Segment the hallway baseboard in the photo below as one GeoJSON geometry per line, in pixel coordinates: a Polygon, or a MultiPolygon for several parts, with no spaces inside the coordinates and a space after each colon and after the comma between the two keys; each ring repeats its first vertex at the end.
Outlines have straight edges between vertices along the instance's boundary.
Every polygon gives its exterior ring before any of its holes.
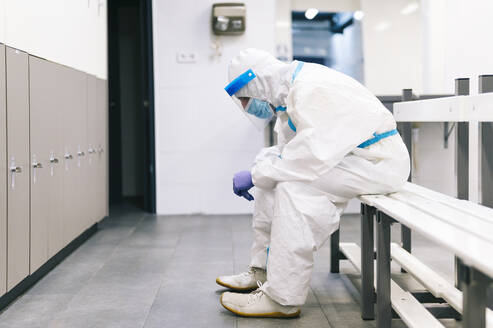
{"type": "Polygon", "coordinates": [[[25,278],[18,284],[4,295],[0,297],[0,311],[2,311],[38,281],[42,278],[73,252],[94,234],[98,231],[98,223],[96,223],[82,233],[45,263],[38,269],[30,275],[25,278]]]}

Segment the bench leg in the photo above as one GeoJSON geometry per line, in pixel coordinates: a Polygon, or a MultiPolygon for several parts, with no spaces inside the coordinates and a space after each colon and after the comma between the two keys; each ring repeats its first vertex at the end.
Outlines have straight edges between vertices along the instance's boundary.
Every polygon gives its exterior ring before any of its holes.
{"type": "Polygon", "coordinates": [[[379,211],[377,211],[377,309],[376,328],[391,328],[392,313],[390,291],[391,286],[390,265],[391,256],[390,254],[391,218],[379,211]]]}
{"type": "Polygon", "coordinates": [[[462,290],[462,278],[464,275],[464,266],[462,260],[456,256],[454,258],[455,284],[455,287],[460,290],[462,290]]]}
{"type": "MultiPolygon", "coordinates": [[[[401,225],[401,244],[403,249],[410,253],[411,253],[411,229],[404,225],[401,225]]],[[[407,273],[406,272],[405,270],[401,268],[401,272],[403,273],[407,273]]]]}
{"type": "Polygon", "coordinates": [[[333,273],[339,273],[340,250],[339,248],[340,236],[340,229],[339,229],[332,233],[330,237],[330,251],[331,261],[330,272],[333,273]]]}
{"type": "Polygon", "coordinates": [[[463,328],[484,328],[486,325],[486,293],[489,281],[489,278],[473,268],[464,266],[463,277],[462,275],[463,299],[463,328]]]}
{"type": "Polygon", "coordinates": [[[363,320],[371,320],[375,319],[374,308],[375,297],[374,278],[374,221],[375,208],[362,203],[361,206],[361,274],[362,280],[361,303],[361,316],[363,320]]]}
{"type": "Polygon", "coordinates": [[[404,225],[401,225],[401,240],[402,248],[408,252],[411,253],[411,229],[404,225]]]}

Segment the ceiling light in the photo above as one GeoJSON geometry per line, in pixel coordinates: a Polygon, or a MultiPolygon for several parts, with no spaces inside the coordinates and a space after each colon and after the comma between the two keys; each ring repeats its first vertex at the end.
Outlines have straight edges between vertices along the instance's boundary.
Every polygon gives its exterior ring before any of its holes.
{"type": "Polygon", "coordinates": [[[316,17],[319,12],[318,9],[314,8],[308,8],[305,13],[305,17],[309,20],[311,20],[316,17]]]}
{"type": "Polygon", "coordinates": [[[412,2],[402,8],[401,13],[403,15],[407,15],[411,14],[415,12],[419,9],[419,5],[418,2],[412,2]]]}
{"type": "Polygon", "coordinates": [[[390,27],[390,23],[386,21],[382,21],[384,22],[381,22],[375,26],[375,30],[378,31],[383,31],[389,28],[390,27]]]}
{"type": "Polygon", "coordinates": [[[359,21],[360,20],[364,17],[364,12],[360,10],[353,12],[353,17],[354,19],[359,21]]]}
{"type": "Polygon", "coordinates": [[[289,23],[286,21],[280,21],[276,22],[276,27],[281,28],[285,28],[289,27],[289,23]]]}

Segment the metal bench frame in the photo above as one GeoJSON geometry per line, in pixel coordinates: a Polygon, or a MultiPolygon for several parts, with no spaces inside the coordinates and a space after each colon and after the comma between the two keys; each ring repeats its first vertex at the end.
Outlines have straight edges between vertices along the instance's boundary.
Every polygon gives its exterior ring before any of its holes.
{"type": "MultiPolygon", "coordinates": [[[[361,203],[361,298],[360,302],[361,310],[361,316],[363,320],[374,320],[376,313],[377,327],[382,328],[391,328],[391,319],[397,315],[392,311],[391,298],[391,275],[390,271],[391,257],[391,225],[397,222],[393,218],[371,206],[361,203]],[[376,224],[376,283],[377,289],[374,288],[375,257],[374,246],[374,224],[376,224]]],[[[463,290],[463,327],[486,327],[485,313],[487,304],[486,296],[487,286],[493,281],[475,268],[462,264],[463,268],[459,277],[463,290]]],[[[346,258],[339,248],[340,229],[331,235],[331,272],[339,273],[339,261],[346,258]]],[[[442,309],[436,313],[429,311],[438,318],[450,318],[461,319],[461,317],[452,307],[447,311],[442,309]]],[[[434,303],[444,301],[425,294],[418,298],[425,303],[430,301],[434,303]]]]}

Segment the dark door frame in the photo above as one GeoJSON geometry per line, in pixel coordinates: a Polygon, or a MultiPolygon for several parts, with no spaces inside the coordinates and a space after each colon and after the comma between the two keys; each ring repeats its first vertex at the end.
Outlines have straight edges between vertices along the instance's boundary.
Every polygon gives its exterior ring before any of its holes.
{"type": "Polygon", "coordinates": [[[108,99],[109,103],[108,124],[109,165],[109,200],[110,204],[120,203],[122,199],[122,178],[122,167],[121,162],[122,154],[120,138],[121,124],[120,106],[119,69],[119,58],[118,53],[119,45],[119,41],[118,37],[113,37],[118,35],[118,11],[117,0],[109,0],[107,9],[108,15],[108,99]]]}
{"type": "Polygon", "coordinates": [[[152,0],[108,0],[108,78],[109,100],[109,166],[112,171],[109,176],[110,203],[119,203],[122,199],[121,191],[122,187],[122,152],[120,138],[121,126],[119,74],[118,7],[129,3],[136,4],[139,11],[140,26],[141,80],[142,108],[145,112],[146,147],[145,166],[148,170],[144,175],[146,179],[144,199],[144,208],[147,212],[156,213],[156,191],[155,168],[155,139],[154,96],[153,51],[152,22],[152,0]]]}
{"type": "Polygon", "coordinates": [[[142,57],[143,88],[142,92],[144,99],[143,107],[147,108],[146,114],[147,132],[148,130],[147,141],[147,167],[149,171],[147,177],[148,177],[147,186],[147,197],[145,197],[145,206],[148,212],[156,213],[156,187],[155,164],[155,118],[154,85],[153,52],[153,35],[152,12],[152,0],[140,0],[141,23],[142,57]]]}

